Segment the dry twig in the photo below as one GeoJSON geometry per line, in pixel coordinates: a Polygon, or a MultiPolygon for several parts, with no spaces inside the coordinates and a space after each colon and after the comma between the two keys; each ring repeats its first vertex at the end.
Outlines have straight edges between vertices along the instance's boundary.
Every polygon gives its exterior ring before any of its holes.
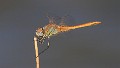
{"type": "Polygon", "coordinates": [[[36,68],[40,68],[40,66],[39,57],[37,57],[38,55],[38,48],[37,41],[37,37],[34,36],[34,42],[35,48],[36,60],[36,68]]]}

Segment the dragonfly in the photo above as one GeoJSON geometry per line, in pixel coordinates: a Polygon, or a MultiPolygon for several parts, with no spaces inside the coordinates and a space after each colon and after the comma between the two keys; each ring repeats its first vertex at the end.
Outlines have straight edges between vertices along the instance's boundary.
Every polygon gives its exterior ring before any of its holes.
{"type": "MultiPolygon", "coordinates": [[[[43,50],[43,51],[39,53],[37,57],[49,48],[50,44],[49,40],[50,38],[51,37],[55,35],[60,33],[65,32],[79,28],[81,28],[91,26],[100,24],[101,22],[98,21],[85,23],[84,24],[80,24],[72,26],[63,25],[59,24],[61,25],[57,25],[55,19],[52,17],[53,18],[49,17],[48,16],[49,22],[49,23],[45,26],[41,28],[38,28],[36,31],[36,36],[38,40],[38,43],[39,41],[41,45],[42,44],[44,43],[44,40],[48,39],[47,48],[43,50]]],[[[63,23],[63,21],[62,19],[60,23],[63,23]]]]}

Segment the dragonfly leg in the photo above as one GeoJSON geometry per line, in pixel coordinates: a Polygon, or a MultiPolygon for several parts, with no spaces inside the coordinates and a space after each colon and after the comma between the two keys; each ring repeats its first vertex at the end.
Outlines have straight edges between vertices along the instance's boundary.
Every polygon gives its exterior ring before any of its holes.
{"type": "Polygon", "coordinates": [[[46,48],[41,52],[40,52],[36,58],[41,54],[46,51],[49,47],[48,45],[47,48],[46,48]]]}
{"type": "Polygon", "coordinates": [[[48,46],[50,46],[50,42],[49,41],[50,37],[48,35],[48,46]]]}
{"type": "Polygon", "coordinates": [[[36,58],[41,54],[47,50],[49,48],[50,44],[49,39],[48,40],[48,44],[46,48],[42,51],[40,52],[36,58]]]}

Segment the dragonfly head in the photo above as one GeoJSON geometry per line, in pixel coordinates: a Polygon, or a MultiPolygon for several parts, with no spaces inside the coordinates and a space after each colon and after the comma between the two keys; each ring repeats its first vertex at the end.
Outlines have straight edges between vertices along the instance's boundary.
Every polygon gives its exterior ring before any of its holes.
{"type": "Polygon", "coordinates": [[[38,28],[36,31],[36,36],[41,37],[43,37],[44,33],[43,32],[43,28],[38,28]]]}
{"type": "Polygon", "coordinates": [[[43,43],[44,39],[45,39],[44,35],[44,31],[43,28],[38,28],[36,31],[36,35],[38,39],[39,42],[43,43]]]}

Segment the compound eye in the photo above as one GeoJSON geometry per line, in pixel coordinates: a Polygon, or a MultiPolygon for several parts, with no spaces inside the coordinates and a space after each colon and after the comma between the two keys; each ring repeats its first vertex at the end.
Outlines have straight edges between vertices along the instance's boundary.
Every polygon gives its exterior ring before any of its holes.
{"type": "Polygon", "coordinates": [[[39,36],[43,36],[43,33],[41,32],[36,32],[36,35],[39,36]]]}
{"type": "Polygon", "coordinates": [[[40,31],[39,36],[43,36],[43,33],[41,32],[40,31]]]}

